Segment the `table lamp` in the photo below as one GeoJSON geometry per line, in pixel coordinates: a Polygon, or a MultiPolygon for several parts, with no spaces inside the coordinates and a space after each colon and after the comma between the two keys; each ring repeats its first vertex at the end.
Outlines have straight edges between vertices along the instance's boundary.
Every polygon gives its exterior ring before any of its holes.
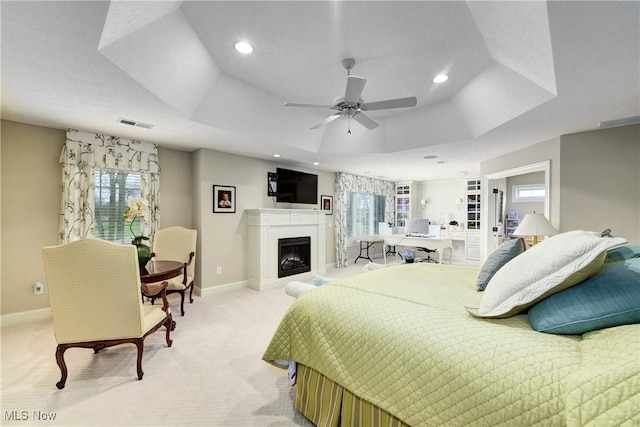
{"type": "Polygon", "coordinates": [[[533,236],[533,245],[538,244],[538,236],[548,236],[557,234],[557,231],[543,214],[536,214],[535,212],[532,214],[526,214],[522,221],[513,233],[516,236],[533,236]]]}

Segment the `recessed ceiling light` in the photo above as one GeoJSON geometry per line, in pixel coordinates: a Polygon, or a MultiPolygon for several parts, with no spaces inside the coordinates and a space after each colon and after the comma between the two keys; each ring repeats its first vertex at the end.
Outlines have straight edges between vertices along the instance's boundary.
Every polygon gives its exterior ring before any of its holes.
{"type": "Polygon", "coordinates": [[[245,41],[237,41],[234,46],[236,50],[240,53],[245,54],[249,54],[253,52],[253,46],[247,42],[245,41]]]}
{"type": "Polygon", "coordinates": [[[315,166],[318,166],[319,164],[319,162],[313,162],[314,167],[315,166]]]}
{"type": "Polygon", "coordinates": [[[437,155],[428,155],[424,156],[425,161],[426,160],[430,160],[434,159],[438,157],[437,155]]]}
{"type": "Polygon", "coordinates": [[[449,79],[448,75],[444,74],[441,74],[434,77],[433,80],[434,83],[441,83],[445,82],[449,79]]]}
{"type": "Polygon", "coordinates": [[[281,156],[278,154],[274,154],[273,157],[278,158],[281,156]]]}

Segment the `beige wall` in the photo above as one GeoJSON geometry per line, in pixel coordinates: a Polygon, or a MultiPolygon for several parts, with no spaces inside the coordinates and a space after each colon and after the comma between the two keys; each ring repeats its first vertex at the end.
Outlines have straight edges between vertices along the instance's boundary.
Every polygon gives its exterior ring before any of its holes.
{"type": "Polygon", "coordinates": [[[481,175],[484,176],[501,172],[545,161],[550,159],[550,211],[549,220],[555,227],[559,227],[560,191],[560,138],[558,137],[534,145],[499,157],[481,162],[481,175]]]}
{"type": "Polygon", "coordinates": [[[626,238],[632,243],[640,243],[640,124],[609,129],[577,133],[556,138],[481,163],[481,172],[483,176],[539,162],[547,159],[551,160],[550,186],[551,190],[550,222],[561,232],[577,229],[600,231],[611,227],[613,234],[626,238]]]}
{"type": "MultiPolygon", "coordinates": [[[[305,205],[287,206],[275,203],[273,198],[267,196],[267,172],[275,172],[277,166],[318,174],[318,195],[334,195],[335,173],[312,170],[297,166],[284,165],[257,159],[204,149],[200,149],[193,153],[193,174],[192,179],[194,191],[194,225],[199,231],[202,237],[199,241],[200,260],[197,267],[196,284],[200,291],[226,284],[241,283],[247,279],[247,218],[244,209],[293,207],[300,208],[317,208],[317,205],[305,205]],[[213,185],[236,186],[236,213],[213,213],[213,185]],[[222,274],[216,274],[217,267],[222,267],[222,274]]],[[[326,264],[335,263],[335,242],[333,216],[328,216],[326,230],[326,264]]]]}
{"type": "Polygon", "coordinates": [[[600,231],[610,227],[614,235],[627,238],[631,243],[640,243],[640,124],[562,136],[561,146],[561,197],[560,219],[561,231],[580,229],[600,231]]]}
{"type": "Polygon", "coordinates": [[[535,184],[544,184],[545,180],[544,172],[532,172],[530,173],[514,176],[506,179],[505,204],[506,208],[506,212],[517,212],[519,215],[519,219],[522,220],[527,213],[544,213],[545,211],[544,202],[512,202],[512,193],[514,185],[535,184]]]}
{"type": "Polygon", "coordinates": [[[41,247],[58,244],[59,240],[58,233],[61,193],[61,168],[59,162],[61,151],[65,141],[65,131],[34,126],[8,121],[1,121],[2,152],[1,181],[2,216],[1,231],[2,258],[1,285],[1,314],[5,314],[48,307],[47,295],[33,295],[33,286],[36,281],[44,281],[44,273],[41,258],[41,247]]]}
{"type": "Polygon", "coordinates": [[[192,175],[191,158],[192,153],[159,147],[158,154],[161,167],[160,206],[161,206],[160,219],[160,228],[165,228],[171,226],[182,226],[188,228],[192,228],[192,201],[193,197],[191,175],[192,175]]]}
{"type": "MultiPolygon", "coordinates": [[[[59,159],[65,140],[65,131],[2,120],[0,124],[1,128],[1,222],[1,300],[0,314],[4,315],[49,307],[46,295],[33,295],[33,284],[37,281],[44,281],[44,273],[41,260],[41,247],[58,244],[60,203],[61,169],[59,159]]],[[[169,149],[159,149],[159,158],[162,171],[161,180],[161,226],[178,225],[191,227],[191,154],[169,149]]]]}

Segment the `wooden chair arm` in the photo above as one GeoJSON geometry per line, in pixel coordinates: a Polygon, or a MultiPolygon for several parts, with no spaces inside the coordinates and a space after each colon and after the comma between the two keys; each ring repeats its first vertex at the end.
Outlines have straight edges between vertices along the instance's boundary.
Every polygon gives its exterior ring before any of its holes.
{"type": "Polygon", "coordinates": [[[195,256],[195,253],[194,252],[190,252],[189,257],[189,259],[187,263],[186,264],[186,265],[190,265],[192,261],[195,256]]]}
{"type": "Polygon", "coordinates": [[[184,263],[183,270],[183,280],[182,284],[186,286],[187,278],[187,265],[188,267],[191,263],[195,255],[195,253],[194,252],[190,252],[188,262],[184,263]]]}
{"type": "Polygon", "coordinates": [[[165,281],[159,284],[141,284],[141,289],[143,296],[151,298],[155,298],[159,297],[162,298],[163,304],[162,310],[168,313],[169,306],[167,298],[166,290],[169,282],[165,281]]]}

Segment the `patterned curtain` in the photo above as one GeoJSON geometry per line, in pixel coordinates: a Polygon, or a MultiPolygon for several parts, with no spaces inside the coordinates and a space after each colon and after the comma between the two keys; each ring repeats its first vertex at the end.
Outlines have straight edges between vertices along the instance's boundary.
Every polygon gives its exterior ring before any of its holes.
{"type": "Polygon", "coordinates": [[[141,174],[141,187],[142,197],[147,200],[149,209],[141,219],[141,233],[151,237],[159,226],[159,178],[160,170],[156,145],[149,143],[69,129],[66,136],[66,143],[60,159],[63,171],[60,235],[61,244],[93,236],[95,231],[95,195],[94,172],[96,168],[131,171],[141,174]]]}
{"type": "Polygon", "coordinates": [[[346,209],[349,193],[354,192],[375,195],[381,195],[386,196],[385,217],[385,221],[389,222],[393,222],[394,208],[395,186],[393,182],[353,175],[345,173],[336,173],[335,196],[336,200],[334,204],[336,251],[336,266],[339,268],[347,267],[348,263],[347,256],[347,246],[346,209]]]}

